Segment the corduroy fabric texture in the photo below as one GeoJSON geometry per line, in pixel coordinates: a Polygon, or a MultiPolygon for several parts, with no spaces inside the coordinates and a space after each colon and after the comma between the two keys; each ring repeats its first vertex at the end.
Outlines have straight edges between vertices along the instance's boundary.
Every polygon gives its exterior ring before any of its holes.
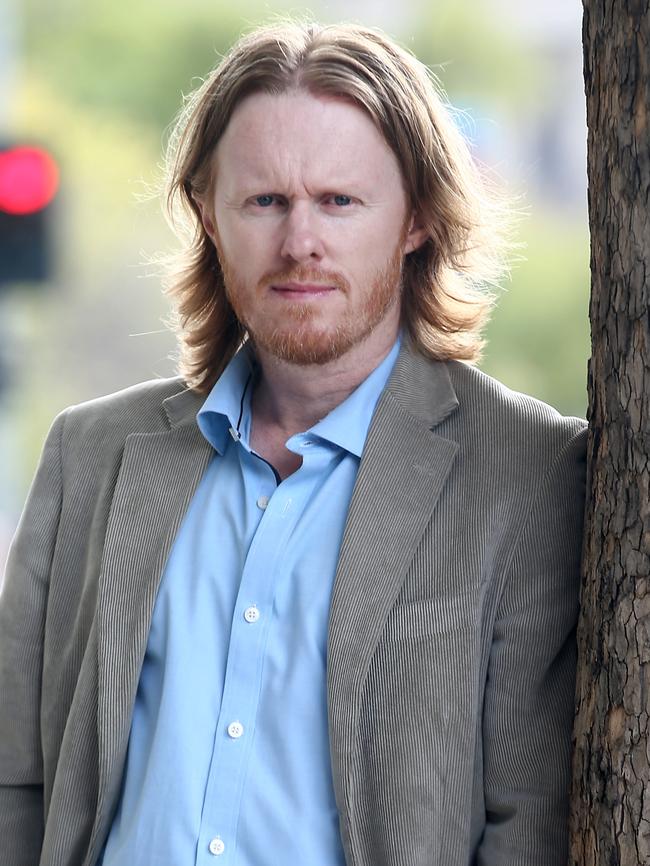
{"type": "MultiPolygon", "coordinates": [[[[585,423],[508,389],[466,364],[428,362],[405,345],[373,418],[348,516],[331,603],[328,645],[328,697],[332,769],[348,866],[562,866],[566,863],[569,761],[574,700],[575,643],[584,494],[585,423]]],[[[51,429],[10,556],[0,606],[0,863],[4,866],[93,866],[106,836],[118,796],[132,709],[158,583],[178,526],[212,453],[194,423],[201,400],[176,379],[147,383],[63,412],[51,429]]]]}

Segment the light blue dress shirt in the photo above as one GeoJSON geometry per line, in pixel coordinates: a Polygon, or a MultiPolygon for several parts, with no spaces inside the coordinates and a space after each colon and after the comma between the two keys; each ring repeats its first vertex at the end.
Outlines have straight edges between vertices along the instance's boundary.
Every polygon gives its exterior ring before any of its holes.
{"type": "Polygon", "coordinates": [[[287,448],[302,456],[302,467],[280,483],[270,465],[250,450],[252,363],[247,347],[234,357],[210,393],[198,415],[199,427],[216,452],[196,491],[175,540],[159,588],[135,704],[121,798],[103,854],[103,866],[338,866],[344,865],[330,766],[326,689],[327,626],[331,592],[347,512],[371,416],[398,354],[399,342],[377,368],[345,401],[309,430],[289,438],[287,448]]]}

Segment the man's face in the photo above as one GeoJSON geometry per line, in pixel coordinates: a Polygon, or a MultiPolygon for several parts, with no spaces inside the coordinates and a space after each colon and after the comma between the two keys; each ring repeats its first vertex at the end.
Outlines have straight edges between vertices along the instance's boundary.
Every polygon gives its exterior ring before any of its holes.
{"type": "Polygon", "coordinates": [[[399,329],[401,268],[404,255],[423,242],[422,232],[413,229],[397,160],[367,114],[349,102],[298,91],[279,95],[253,94],[240,103],[217,147],[215,192],[211,207],[203,208],[204,223],[217,247],[230,303],[257,345],[275,356],[297,364],[324,363],[338,358],[373,335],[390,346],[399,329]]]}

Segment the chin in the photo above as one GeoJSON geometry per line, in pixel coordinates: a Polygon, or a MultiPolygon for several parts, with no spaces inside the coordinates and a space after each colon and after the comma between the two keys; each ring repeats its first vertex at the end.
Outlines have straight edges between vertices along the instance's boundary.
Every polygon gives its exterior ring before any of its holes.
{"type": "Polygon", "coordinates": [[[346,329],[339,328],[330,332],[316,331],[310,329],[286,331],[278,329],[271,332],[252,334],[251,338],[254,344],[280,360],[301,366],[326,364],[338,359],[364,338],[365,334],[354,333],[346,329]]]}

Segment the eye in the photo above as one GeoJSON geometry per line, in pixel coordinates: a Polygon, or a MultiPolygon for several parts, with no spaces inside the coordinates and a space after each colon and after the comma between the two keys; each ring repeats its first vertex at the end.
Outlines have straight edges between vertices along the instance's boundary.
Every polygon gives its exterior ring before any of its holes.
{"type": "Polygon", "coordinates": [[[264,194],[262,195],[256,196],[254,200],[257,205],[263,208],[268,208],[273,204],[275,200],[275,196],[268,194],[264,194]]]}
{"type": "Polygon", "coordinates": [[[344,207],[349,206],[352,202],[352,197],[342,194],[336,194],[331,197],[332,200],[337,207],[344,207]]]}

